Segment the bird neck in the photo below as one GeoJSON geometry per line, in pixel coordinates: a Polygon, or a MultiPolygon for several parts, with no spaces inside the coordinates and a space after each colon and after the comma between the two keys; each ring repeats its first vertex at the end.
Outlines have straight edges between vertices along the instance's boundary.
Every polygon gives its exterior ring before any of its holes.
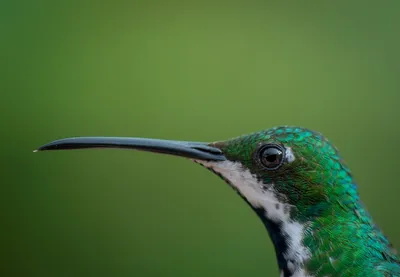
{"type": "Polygon", "coordinates": [[[323,194],[325,198],[318,202],[310,203],[307,195],[283,191],[294,186],[287,186],[265,182],[265,180],[261,180],[240,163],[227,161],[217,163],[213,162],[196,161],[222,178],[252,207],[264,224],[274,245],[278,262],[282,277],[329,276],[338,276],[334,273],[348,272],[348,276],[370,276],[366,273],[371,271],[371,266],[388,268],[387,263],[391,263],[400,268],[399,260],[387,239],[373,222],[370,216],[360,202],[356,188],[350,174],[343,174],[343,178],[327,187],[333,187],[329,193],[323,194]]]}
{"type": "Polygon", "coordinates": [[[388,264],[398,267],[400,262],[396,252],[391,246],[388,240],[373,222],[361,203],[357,201],[352,209],[348,209],[333,207],[331,215],[305,219],[300,216],[294,217],[288,222],[271,220],[267,217],[263,208],[253,208],[264,224],[274,245],[278,263],[282,277],[297,276],[336,276],[333,274],[347,272],[352,276],[367,276],[374,267],[388,268],[388,264]]]}

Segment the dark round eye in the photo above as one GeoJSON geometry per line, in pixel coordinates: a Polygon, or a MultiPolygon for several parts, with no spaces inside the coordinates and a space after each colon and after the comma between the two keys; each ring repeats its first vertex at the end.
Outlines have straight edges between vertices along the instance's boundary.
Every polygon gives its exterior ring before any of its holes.
{"type": "Polygon", "coordinates": [[[282,147],[277,145],[265,145],[261,150],[260,148],[259,157],[261,162],[263,166],[270,170],[274,170],[280,167],[283,161],[283,159],[284,151],[282,147]]]}

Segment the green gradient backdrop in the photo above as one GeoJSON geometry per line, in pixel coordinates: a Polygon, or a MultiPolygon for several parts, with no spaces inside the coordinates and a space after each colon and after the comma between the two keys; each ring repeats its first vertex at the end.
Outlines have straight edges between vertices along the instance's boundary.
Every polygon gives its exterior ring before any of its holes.
{"type": "Polygon", "coordinates": [[[400,219],[398,215],[400,132],[399,124],[400,2],[394,0],[369,4],[365,1],[321,3],[317,1],[287,5],[262,1],[204,2],[200,4],[173,2],[130,3],[126,1],[94,2],[70,1],[66,4],[38,1],[2,1],[0,5],[0,53],[1,187],[0,276],[279,276],[272,245],[261,223],[246,204],[218,178],[199,166],[178,158],[121,150],[31,153],[35,147],[58,138],[83,135],[136,136],[203,141],[218,140],[283,124],[306,126],[324,133],[338,146],[358,181],[362,197],[375,219],[396,246],[400,246],[400,219]]]}

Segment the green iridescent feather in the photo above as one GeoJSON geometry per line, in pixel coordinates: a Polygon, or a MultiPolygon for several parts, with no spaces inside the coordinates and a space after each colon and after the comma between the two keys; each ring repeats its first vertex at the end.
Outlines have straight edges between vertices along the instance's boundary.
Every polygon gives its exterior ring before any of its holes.
{"type": "Polygon", "coordinates": [[[213,144],[222,150],[228,159],[234,161],[239,161],[245,166],[256,176],[266,184],[273,184],[280,196],[284,198],[285,202],[295,207],[290,212],[291,220],[299,222],[305,226],[305,232],[303,244],[308,247],[312,255],[305,265],[308,275],[317,276],[400,276],[399,258],[387,239],[374,223],[360,201],[354,179],[337,150],[327,139],[320,134],[303,128],[285,126],[243,136],[224,142],[217,142],[213,144]],[[275,171],[268,171],[258,165],[254,156],[259,145],[266,143],[282,144],[285,148],[290,147],[296,158],[292,163],[287,163],[275,171]]]}

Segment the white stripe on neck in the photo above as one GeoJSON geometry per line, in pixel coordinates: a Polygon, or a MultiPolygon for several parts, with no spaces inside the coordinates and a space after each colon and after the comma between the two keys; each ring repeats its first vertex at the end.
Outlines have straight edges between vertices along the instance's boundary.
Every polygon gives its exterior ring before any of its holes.
{"type": "MultiPolygon", "coordinates": [[[[256,177],[246,168],[239,162],[226,161],[218,162],[209,162],[198,160],[194,161],[222,175],[235,188],[237,189],[242,196],[246,198],[249,203],[255,208],[263,208],[265,211],[265,216],[270,220],[281,225],[282,235],[287,238],[288,248],[284,256],[288,263],[288,268],[292,273],[292,277],[304,277],[306,276],[302,266],[311,256],[309,249],[303,245],[304,225],[290,219],[290,213],[291,205],[279,201],[273,184],[266,185],[258,181],[256,177]]],[[[291,161],[295,160],[291,150],[289,154],[286,158],[291,161]]]]}

